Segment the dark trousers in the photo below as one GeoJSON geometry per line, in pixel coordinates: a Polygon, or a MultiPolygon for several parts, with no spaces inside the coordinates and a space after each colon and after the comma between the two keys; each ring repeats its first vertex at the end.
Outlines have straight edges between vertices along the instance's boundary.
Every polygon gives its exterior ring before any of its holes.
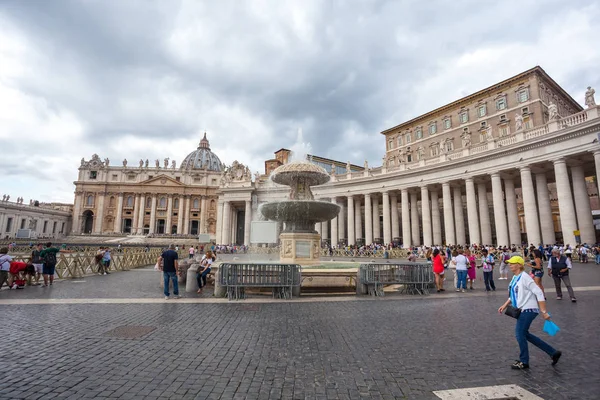
{"type": "Polygon", "coordinates": [[[570,298],[575,298],[574,292],[571,285],[569,276],[565,275],[558,277],[554,275],[552,275],[553,280],[554,280],[557,297],[562,297],[561,279],[565,284],[567,288],[570,298]]]}
{"type": "Polygon", "coordinates": [[[493,271],[489,271],[489,272],[484,271],[483,273],[484,275],[484,281],[486,288],[487,291],[491,290],[495,290],[495,284],[493,278],[493,271]]]}
{"type": "Polygon", "coordinates": [[[198,272],[196,276],[197,281],[199,288],[203,288],[203,286],[206,286],[207,282],[207,276],[210,272],[210,267],[203,272],[202,273],[198,272]]]}
{"type": "Polygon", "coordinates": [[[529,328],[534,319],[537,317],[538,313],[532,312],[522,312],[517,320],[515,331],[515,335],[520,349],[520,361],[525,364],[529,364],[529,360],[528,341],[552,357],[557,352],[554,348],[544,341],[533,334],[529,333],[529,328]]]}
{"type": "Polygon", "coordinates": [[[10,289],[10,286],[8,278],[8,271],[2,271],[4,270],[0,271],[0,290],[6,281],[7,287],[8,285],[10,289]]]}

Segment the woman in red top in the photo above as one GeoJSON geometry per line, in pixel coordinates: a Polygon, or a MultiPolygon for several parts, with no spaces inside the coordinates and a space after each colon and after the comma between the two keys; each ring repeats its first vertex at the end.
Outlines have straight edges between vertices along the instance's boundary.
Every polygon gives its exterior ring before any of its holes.
{"type": "Polygon", "coordinates": [[[435,278],[435,282],[436,288],[438,293],[446,290],[443,288],[444,274],[444,269],[445,257],[441,254],[439,249],[436,248],[433,252],[432,256],[433,262],[433,270],[435,278]]]}

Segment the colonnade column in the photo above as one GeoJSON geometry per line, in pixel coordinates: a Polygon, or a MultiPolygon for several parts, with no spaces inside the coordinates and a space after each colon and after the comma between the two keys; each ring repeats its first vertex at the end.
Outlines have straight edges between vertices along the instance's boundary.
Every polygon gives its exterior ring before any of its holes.
{"type": "MultiPolygon", "coordinates": [[[[183,234],[183,225],[184,209],[185,205],[184,202],[184,198],[185,197],[181,196],[178,198],[179,202],[178,214],[177,227],[177,234],[183,234]]],[[[218,209],[218,216],[221,220],[222,222],[222,209],[218,209]]],[[[222,224],[216,224],[219,228],[222,224]]],[[[217,244],[221,244],[218,241],[217,244]]]]}
{"type": "Polygon", "coordinates": [[[123,200],[123,192],[118,195],[117,207],[117,211],[115,219],[114,228],[114,232],[117,233],[121,233],[122,231],[122,222],[123,200]]]}
{"type": "MultiPolygon", "coordinates": [[[[538,246],[541,242],[538,213],[533,184],[530,167],[525,166],[520,168],[523,203],[525,218],[525,230],[527,237],[527,242],[536,246],[538,246]]],[[[514,196],[514,193],[510,193],[507,188],[506,196],[508,204],[508,197],[514,196]]]]}
{"type": "Polygon", "coordinates": [[[465,223],[464,218],[464,213],[462,201],[462,188],[459,186],[454,186],[454,202],[455,220],[456,236],[457,244],[466,245],[465,223]]]}
{"type": "Polygon", "coordinates": [[[154,234],[155,232],[156,218],[157,195],[155,194],[152,195],[151,212],[150,219],[149,232],[150,234],[154,234]]]}
{"type": "Polygon", "coordinates": [[[554,165],[556,185],[562,232],[564,244],[575,245],[575,237],[574,232],[577,228],[577,224],[575,211],[572,196],[567,167],[565,160],[563,158],[553,161],[554,165]]]}
{"type": "Polygon", "coordinates": [[[340,206],[341,208],[338,217],[338,240],[341,241],[345,238],[346,238],[345,225],[345,215],[347,211],[344,203],[343,200],[340,206]]]}
{"type": "Polygon", "coordinates": [[[402,221],[402,244],[404,248],[412,247],[411,229],[410,222],[410,218],[409,195],[407,189],[402,189],[401,193],[402,221]]]}
{"type": "Polygon", "coordinates": [[[359,195],[355,197],[354,202],[354,207],[355,215],[354,219],[355,229],[355,241],[356,239],[357,243],[359,238],[364,238],[362,234],[362,223],[361,202],[360,195],[359,195]]]}
{"type": "Polygon", "coordinates": [[[383,241],[384,245],[389,245],[392,241],[391,229],[390,212],[390,203],[389,192],[384,191],[382,195],[383,207],[383,225],[384,223],[383,230],[383,241]]]}
{"type": "Polygon", "coordinates": [[[353,196],[347,196],[347,209],[348,227],[347,231],[348,235],[348,240],[347,245],[356,245],[355,234],[355,223],[354,219],[355,217],[354,204],[354,200],[353,196]]]}
{"type": "Polygon", "coordinates": [[[452,203],[451,190],[449,182],[442,182],[443,198],[444,223],[445,229],[445,241],[446,245],[453,245],[457,244],[455,235],[454,224],[454,219],[452,207],[452,203]]]}
{"type": "Polygon", "coordinates": [[[322,223],[320,222],[319,222],[315,224],[315,229],[317,233],[321,236],[321,227],[322,223]]]}
{"type": "Polygon", "coordinates": [[[423,244],[429,247],[433,244],[432,233],[431,214],[430,210],[429,193],[427,186],[421,186],[421,204],[422,214],[423,236],[423,244]]]}
{"type": "Polygon", "coordinates": [[[507,213],[509,237],[510,243],[506,245],[514,245],[519,246],[521,243],[521,232],[517,206],[517,202],[515,194],[515,189],[514,180],[511,178],[504,178],[504,182],[507,213]]]}
{"type": "Polygon", "coordinates": [[[391,221],[392,237],[392,241],[396,238],[400,238],[399,225],[398,202],[398,200],[397,195],[392,195],[390,196],[391,202],[391,221]]]}
{"type": "Polygon", "coordinates": [[[593,218],[591,213],[591,209],[584,172],[582,166],[572,166],[571,170],[573,185],[573,191],[576,195],[574,196],[576,212],[581,241],[583,243],[592,244],[596,242],[595,233],[595,229],[593,223],[593,218]]]}
{"type": "Polygon", "coordinates": [[[206,204],[207,200],[206,196],[202,196],[201,200],[200,221],[199,233],[203,234],[207,232],[206,225],[206,213],[207,209],[206,204]]]}
{"type": "Polygon", "coordinates": [[[433,245],[442,245],[442,237],[441,224],[439,204],[439,195],[436,189],[431,192],[431,201],[432,221],[433,241],[433,245]]]}
{"type": "Polygon", "coordinates": [[[486,183],[479,183],[477,189],[478,187],[478,194],[479,212],[481,227],[481,232],[482,244],[487,245],[492,245],[491,224],[489,212],[489,205],[488,201],[486,183]]]}
{"type": "Polygon", "coordinates": [[[321,239],[323,240],[327,240],[329,239],[328,230],[328,221],[324,221],[326,222],[321,222],[321,239]]]}
{"type": "Polygon", "coordinates": [[[379,200],[377,196],[375,195],[372,199],[372,201],[373,229],[374,233],[373,232],[374,239],[381,239],[381,224],[379,216],[379,200]]]}
{"type": "Polygon", "coordinates": [[[138,234],[143,234],[144,229],[145,209],[146,201],[146,197],[143,193],[140,197],[138,215],[138,224],[137,228],[138,234]]]}
{"type": "Polygon", "coordinates": [[[187,235],[190,231],[189,228],[189,224],[190,204],[191,198],[188,196],[186,196],[185,201],[184,215],[183,224],[183,234],[187,235]]]}
{"type": "Polygon", "coordinates": [[[250,239],[252,215],[251,202],[250,200],[246,200],[245,203],[245,211],[244,232],[244,245],[246,246],[250,246],[250,239]]]}
{"type": "Polygon", "coordinates": [[[167,200],[167,214],[165,232],[167,234],[171,234],[172,232],[172,224],[173,204],[173,197],[172,195],[168,195],[167,200]]]}
{"type": "Polygon", "coordinates": [[[466,190],[467,216],[469,231],[469,244],[477,244],[481,243],[481,239],[477,205],[475,189],[473,178],[465,178],[466,190]]]}
{"type": "Polygon", "coordinates": [[[411,239],[414,246],[418,246],[420,243],[419,217],[418,212],[418,197],[416,192],[410,192],[410,201],[411,223],[411,239]]]}
{"type": "Polygon", "coordinates": [[[596,179],[598,187],[598,192],[600,196],[600,150],[597,150],[593,152],[595,163],[596,179]]]}
{"type": "Polygon", "coordinates": [[[371,245],[373,242],[373,226],[371,196],[371,194],[365,194],[365,212],[364,210],[365,216],[365,245],[371,245]]]}
{"type": "Polygon", "coordinates": [[[97,214],[94,225],[94,233],[101,234],[102,234],[103,230],[103,225],[104,203],[105,197],[104,193],[98,193],[97,198],[97,214]]]}
{"type": "Polygon", "coordinates": [[[491,174],[494,215],[496,231],[496,246],[509,246],[508,230],[505,211],[501,177],[498,173],[491,174]]]}
{"type": "MultiPolygon", "coordinates": [[[[215,238],[216,244],[223,244],[222,237],[223,216],[224,214],[224,206],[223,201],[219,200],[217,205],[217,209],[216,236],[215,238]]],[[[181,209],[181,201],[180,204],[179,220],[181,221],[182,214],[181,209]]],[[[178,222],[178,233],[180,233],[181,222],[178,222]]]]}
{"type": "MultiPolygon", "coordinates": [[[[230,241],[231,235],[230,237],[231,231],[231,209],[230,202],[226,201],[223,204],[223,219],[222,234],[222,238],[223,244],[227,245],[231,244],[230,241]]],[[[186,203],[187,201],[189,199],[186,199],[186,203]]]]}
{"type": "MultiPolygon", "coordinates": [[[[338,235],[338,216],[337,216],[331,220],[331,245],[334,247],[338,245],[339,238],[338,235]]],[[[331,200],[332,203],[337,204],[337,198],[333,197],[331,200]]],[[[341,210],[340,208],[340,212],[341,214],[341,210]]]]}
{"type": "Polygon", "coordinates": [[[139,209],[140,200],[140,196],[136,193],[134,200],[133,220],[132,222],[131,233],[133,234],[137,234],[138,232],[139,209]]]}
{"type": "Polygon", "coordinates": [[[537,198],[538,202],[538,207],[540,218],[541,235],[544,244],[554,244],[556,240],[552,215],[552,211],[546,175],[544,172],[535,174],[537,198]]]}

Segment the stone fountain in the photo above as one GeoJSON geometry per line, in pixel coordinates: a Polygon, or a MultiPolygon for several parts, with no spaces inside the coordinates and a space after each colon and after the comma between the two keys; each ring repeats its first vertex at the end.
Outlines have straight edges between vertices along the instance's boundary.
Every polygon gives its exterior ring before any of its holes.
{"type": "Polygon", "coordinates": [[[284,228],[280,236],[280,262],[285,263],[291,263],[303,265],[316,265],[320,263],[321,236],[315,229],[315,224],[333,219],[340,211],[340,205],[327,202],[314,200],[310,186],[321,185],[329,181],[330,177],[324,168],[306,161],[295,161],[279,167],[272,172],[271,177],[273,182],[291,187],[289,199],[285,201],[267,203],[261,206],[261,212],[267,219],[284,223],[284,228]]]}

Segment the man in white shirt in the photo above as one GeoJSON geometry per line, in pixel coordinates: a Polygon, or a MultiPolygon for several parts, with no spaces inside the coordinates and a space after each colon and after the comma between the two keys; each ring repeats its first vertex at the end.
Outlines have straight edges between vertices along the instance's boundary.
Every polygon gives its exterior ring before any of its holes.
{"type": "Polygon", "coordinates": [[[12,262],[12,257],[7,254],[9,251],[8,247],[3,247],[0,251],[0,290],[6,281],[9,288],[11,287],[9,278],[10,264],[11,260],[12,262]]]}
{"type": "Polygon", "coordinates": [[[548,262],[548,274],[553,278],[557,295],[557,300],[562,300],[562,294],[561,281],[565,283],[572,302],[577,302],[570,282],[569,273],[572,267],[572,263],[570,258],[560,254],[559,250],[552,250],[552,256],[548,262]]]}

